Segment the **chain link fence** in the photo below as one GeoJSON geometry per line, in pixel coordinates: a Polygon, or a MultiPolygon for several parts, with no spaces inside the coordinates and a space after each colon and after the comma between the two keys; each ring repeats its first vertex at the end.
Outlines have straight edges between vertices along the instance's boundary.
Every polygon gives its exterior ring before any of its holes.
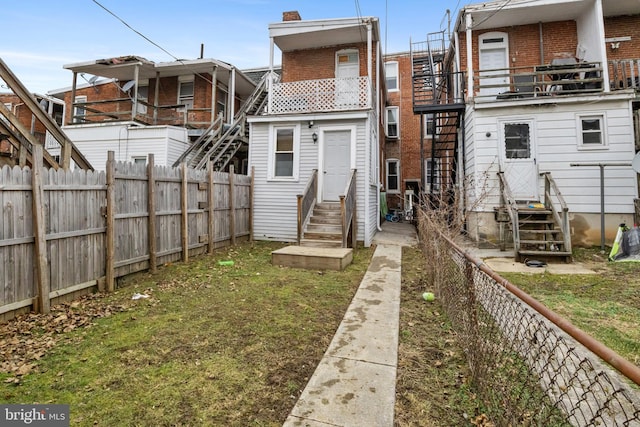
{"type": "Polygon", "coordinates": [[[426,268],[428,277],[463,345],[472,374],[473,385],[486,410],[489,420],[499,426],[640,426],[640,391],[630,380],[602,362],[600,358],[512,292],[515,287],[469,255],[442,233],[442,222],[434,221],[424,212],[420,212],[419,229],[423,251],[429,262],[426,268]]]}

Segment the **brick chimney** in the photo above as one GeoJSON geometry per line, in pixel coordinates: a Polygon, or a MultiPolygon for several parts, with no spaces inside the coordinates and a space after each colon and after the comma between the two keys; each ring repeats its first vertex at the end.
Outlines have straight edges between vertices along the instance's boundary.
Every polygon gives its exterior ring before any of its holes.
{"type": "Polygon", "coordinates": [[[299,15],[298,11],[285,11],[287,12],[283,12],[283,21],[300,21],[301,19],[300,15],[299,15]]]}

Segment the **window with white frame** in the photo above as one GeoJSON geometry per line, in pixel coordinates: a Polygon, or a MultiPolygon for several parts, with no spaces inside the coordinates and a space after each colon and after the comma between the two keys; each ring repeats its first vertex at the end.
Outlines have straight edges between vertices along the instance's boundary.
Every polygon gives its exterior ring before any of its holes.
{"type": "Polygon", "coordinates": [[[138,100],[137,107],[137,112],[140,114],[147,114],[147,109],[148,97],[149,91],[148,80],[143,83],[138,84],[137,102],[138,100]]]}
{"type": "Polygon", "coordinates": [[[387,91],[399,91],[399,81],[398,62],[396,61],[385,62],[385,69],[386,83],[387,91]]]}
{"type": "Polygon", "coordinates": [[[74,105],[72,122],[75,123],[83,123],[86,112],[84,105],[87,101],[87,96],[76,96],[74,101],[74,105]]]}
{"type": "Polygon", "coordinates": [[[387,137],[392,138],[399,138],[399,107],[386,107],[386,131],[387,137]]]}
{"type": "Polygon", "coordinates": [[[184,105],[184,109],[193,109],[194,103],[194,83],[193,76],[188,76],[179,78],[178,98],[177,103],[180,105],[184,105]]]}
{"type": "Polygon", "coordinates": [[[604,115],[584,115],[578,117],[578,139],[579,149],[601,149],[606,147],[606,141],[604,131],[604,115]]]}
{"type": "Polygon", "coordinates": [[[428,113],[424,115],[424,136],[426,137],[430,137],[434,135],[435,134],[434,132],[435,118],[433,113],[428,113]]]}
{"type": "Polygon", "coordinates": [[[298,178],[298,167],[297,162],[299,147],[299,129],[295,126],[276,126],[272,128],[271,149],[270,178],[277,180],[289,180],[298,178]]]}
{"type": "Polygon", "coordinates": [[[424,160],[425,184],[424,188],[426,192],[436,191],[439,189],[440,177],[439,159],[428,158],[424,160]]]}
{"type": "Polygon", "coordinates": [[[399,193],[400,189],[399,185],[400,179],[400,165],[399,160],[395,159],[388,159],[386,162],[386,189],[387,193],[399,193]]]}

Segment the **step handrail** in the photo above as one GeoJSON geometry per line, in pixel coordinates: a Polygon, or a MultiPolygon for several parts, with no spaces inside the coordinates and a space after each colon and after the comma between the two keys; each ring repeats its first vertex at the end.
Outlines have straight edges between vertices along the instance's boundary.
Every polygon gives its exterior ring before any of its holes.
{"type": "Polygon", "coordinates": [[[340,195],[341,214],[342,224],[342,247],[347,249],[349,241],[347,241],[349,229],[352,231],[352,238],[351,244],[354,249],[356,245],[356,195],[356,169],[352,169],[351,172],[350,178],[346,186],[344,194],[340,195]]]}
{"type": "Polygon", "coordinates": [[[569,209],[557,185],[550,172],[543,172],[539,174],[544,177],[545,186],[544,203],[545,209],[550,210],[553,216],[554,220],[560,227],[563,233],[563,237],[564,251],[568,252],[572,252],[570,234],[569,209]],[[553,193],[560,205],[560,209],[557,209],[552,198],[553,193]]]}
{"type": "Polygon", "coordinates": [[[318,175],[318,170],[313,168],[312,173],[302,194],[297,194],[297,241],[299,246],[301,241],[304,228],[309,220],[310,214],[316,202],[318,175]]]}
{"type": "Polygon", "coordinates": [[[514,246],[514,252],[517,256],[520,250],[519,222],[518,219],[518,206],[505,177],[503,170],[497,173],[499,178],[500,186],[500,195],[501,207],[506,209],[509,215],[512,225],[512,230],[514,246]]]}

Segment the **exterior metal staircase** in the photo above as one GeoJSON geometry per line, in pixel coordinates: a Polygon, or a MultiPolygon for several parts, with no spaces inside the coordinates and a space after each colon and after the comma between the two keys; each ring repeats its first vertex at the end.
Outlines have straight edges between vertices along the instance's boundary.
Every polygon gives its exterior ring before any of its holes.
{"type": "Polygon", "coordinates": [[[568,208],[552,177],[549,172],[542,173],[545,183],[545,194],[542,202],[529,202],[525,204],[516,202],[506,181],[504,174],[500,171],[499,175],[501,194],[501,204],[496,209],[496,217],[500,230],[501,249],[506,249],[507,231],[512,235],[515,262],[520,262],[535,258],[542,261],[553,259],[560,259],[567,263],[572,261],[572,252],[568,208]]]}
{"type": "Polygon", "coordinates": [[[322,247],[333,247],[338,248],[342,247],[342,227],[341,206],[339,202],[324,202],[320,203],[316,203],[313,209],[312,215],[306,225],[300,242],[300,246],[322,247]]]}
{"type": "Polygon", "coordinates": [[[248,99],[236,114],[231,124],[225,124],[222,117],[218,117],[211,125],[176,161],[172,166],[176,167],[184,162],[189,167],[197,169],[204,169],[209,161],[213,163],[214,169],[220,171],[226,168],[236,153],[240,150],[242,146],[248,144],[249,129],[246,119],[248,115],[257,114],[263,110],[267,102],[269,73],[266,73],[262,78],[248,99]]]}

